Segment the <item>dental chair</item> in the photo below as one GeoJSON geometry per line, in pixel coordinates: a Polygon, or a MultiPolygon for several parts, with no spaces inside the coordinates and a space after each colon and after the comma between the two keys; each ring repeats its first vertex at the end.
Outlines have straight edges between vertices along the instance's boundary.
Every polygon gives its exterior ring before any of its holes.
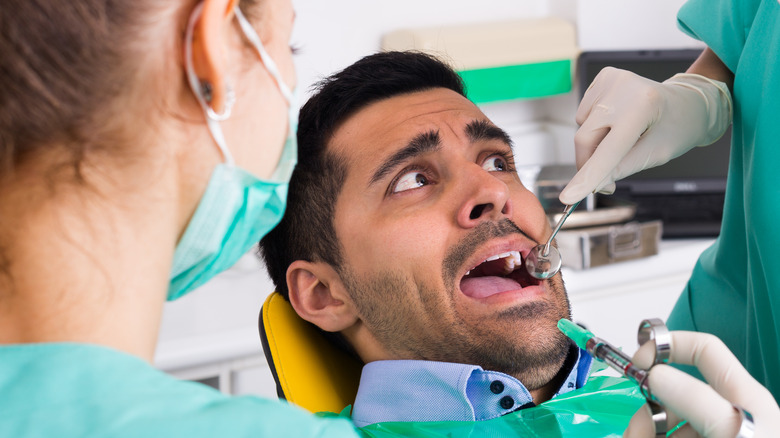
{"type": "Polygon", "coordinates": [[[259,330],[264,352],[276,384],[278,397],[301,407],[313,413],[325,411],[339,413],[347,406],[353,404],[356,396],[362,368],[361,362],[333,345],[321,335],[315,327],[298,316],[289,302],[276,292],[272,292],[267,298],[261,309],[259,325],[259,330]]]}

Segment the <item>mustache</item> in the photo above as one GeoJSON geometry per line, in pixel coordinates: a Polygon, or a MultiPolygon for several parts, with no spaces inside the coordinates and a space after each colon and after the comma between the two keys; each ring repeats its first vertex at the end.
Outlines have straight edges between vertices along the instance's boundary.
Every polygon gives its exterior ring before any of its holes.
{"type": "Polygon", "coordinates": [[[520,234],[537,243],[529,234],[522,230],[519,226],[509,219],[503,219],[497,222],[483,222],[478,225],[458,243],[447,251],[443,263],[444,283],[449,288],[455,287],[454,286],[458,269],[473,253],[476,247],[485,241],[494,238],[498,238],[516,234],[520,234]]]}

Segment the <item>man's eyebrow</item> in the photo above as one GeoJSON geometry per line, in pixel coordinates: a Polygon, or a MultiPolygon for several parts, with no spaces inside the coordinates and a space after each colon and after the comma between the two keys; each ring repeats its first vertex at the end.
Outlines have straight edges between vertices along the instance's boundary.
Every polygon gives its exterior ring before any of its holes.
{"type": "Polygon", "coordinates": [[[475,120],[467,124],[465,131],[471,143],[483,140],[498,140],[507,144],[510,148],[513,148],[513,144],[510,136],[502,129],[485,120],[475,120]]]}
{"type": "Polygon", "coordinates": [[[430,131],[421,133],[414,137],[406,146],[395,153],[383,162],[374,172],[370,180],[369,185],[373,185],[384,177],[400,164],[410,159],[426,153],[438,151],[442,145],[438,131],[430,131]]]}

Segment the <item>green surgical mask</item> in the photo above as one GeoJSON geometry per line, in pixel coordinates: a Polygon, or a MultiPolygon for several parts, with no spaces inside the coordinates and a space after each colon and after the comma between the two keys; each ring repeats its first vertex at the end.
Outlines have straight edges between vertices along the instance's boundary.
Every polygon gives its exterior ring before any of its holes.
{"type": "Polygon", "coordinates": [[[229,117],[230,101],[223,114],[215,114],[204,95],[203,88],[193,69],[191,47],[193,27],[201,11],[202,4],[194,10],[188,26],[186,40],[186,65],[188,81],[204,111],[209,131],[225,157],[225,162],[217,165],[212,174],[205,192],[175,251],[167,299],[174,300],[191,291],[231,266],[279,222],[284,214],[289,180],[297,160],[297,108],[295,96],[284,83],[276,65],[267,53],[255,31],[236,6],[235,15],[245,36],[255,48],[263,63],[278,85],[289,106],[289,129],[282,155],[275,171],[270,180],[263,180],[236,166],[225,142],[219,122],[229,117]]]}

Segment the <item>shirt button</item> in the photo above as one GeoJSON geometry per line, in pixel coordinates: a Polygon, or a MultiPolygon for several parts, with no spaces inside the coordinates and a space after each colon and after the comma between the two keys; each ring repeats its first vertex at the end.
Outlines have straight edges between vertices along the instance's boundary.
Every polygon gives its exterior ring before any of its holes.
{"type": "Polygon", "coordinates": [[[490,391],[495,394],[500,394],[504,389],[504,385],[501,381],[497,380],[494,381],[490,383],[490,391]]]}
{"type": "Polygon", "coordinates": [[[514,401],[511,396],[504,396],[500,401],[500,406],[504,409],[509,409],[513,407],[514,405],[514,401]]]}

